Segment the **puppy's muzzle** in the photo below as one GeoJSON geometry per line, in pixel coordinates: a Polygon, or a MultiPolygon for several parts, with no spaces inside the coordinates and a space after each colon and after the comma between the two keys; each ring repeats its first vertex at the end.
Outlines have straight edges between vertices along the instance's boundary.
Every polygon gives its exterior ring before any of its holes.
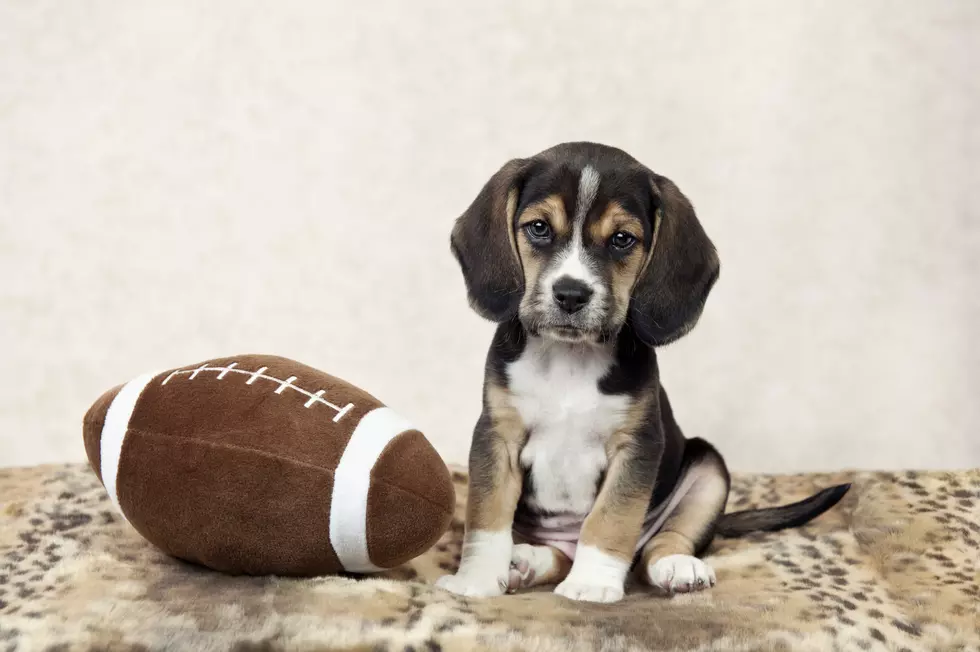
{"type": "Polygon", "coordinates": [[[553,286],[553,296],[556,303],[563,312],[570,314],[576,313],[586,306],[590,300],[594,292],[588,285],[581,281],[568,276],[563,276],[556,281],[553,286]]]}

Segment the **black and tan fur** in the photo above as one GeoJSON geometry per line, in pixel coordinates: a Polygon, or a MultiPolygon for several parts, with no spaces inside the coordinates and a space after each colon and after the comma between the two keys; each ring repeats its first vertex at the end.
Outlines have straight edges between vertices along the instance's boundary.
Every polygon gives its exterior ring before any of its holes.
{"type": "MultiPolygon", "coordinates": [[[[533,343],[544,351],[608,352],[608,367],[597,380],[599,402],[611,401],[610,432],[602,433],[605,458],[578,541],[628,563],[638,558],[644,568],[669,555],[698,555],[717,534],[730,536],[803,524],[833,506],[848,489],[842,484],[790,506],[723,516],[729,489],[729,475],[721,455],[701,439],[686,439],[676,423],[660,379],[655,349],[684,335],[696,324],[720,270],[717,252],[701,226],[689,201],[672,181],[653,172],[619,149],[591,143],[566,143],[529,158],[509,161],[491,178],[453,228],[451,244],[464,276],[471,305],[479,314],[499,324],[487,357],[483,412],[475,429],[470,457],[470,483],[467,532],[510,530],[516,517],[542,514],[522,451],[535,429],[525,422],[514,391],[516,364],[533,343]],[[638,556],[634,550],[646,513],[669,497],[684,473],[690,488],[638,556]],[[568,261],[573,249],[580,256],[591,294],[567,275],[548,284],[549,274],[577,263],[568,261]],[[571,295],[557,293],[559,279],[570,289],[571,295]]],[[[556,550],[554,568],[534,583],[561,581],[573,565],[556,550]]]]}

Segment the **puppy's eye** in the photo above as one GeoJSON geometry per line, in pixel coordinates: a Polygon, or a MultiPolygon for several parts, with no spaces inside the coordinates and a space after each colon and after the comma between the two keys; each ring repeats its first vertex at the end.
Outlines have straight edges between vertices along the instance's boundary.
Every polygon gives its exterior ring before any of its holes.
{"type": "Polygon", "coordinates": [[[633,246],[637,241],[636,237],[629,233],[622,231],[618,231],[610,238],[610,244],[614,249],[621,250],[626,250],[633,246]]]}
{"type": "Polygon", "coordinates": [[[543,220],[536,220],[526,225],[525,229],[529,237],[534,240],[542,241],[549,240],[552,235],[552,231],[550,225],[543,220]]]}

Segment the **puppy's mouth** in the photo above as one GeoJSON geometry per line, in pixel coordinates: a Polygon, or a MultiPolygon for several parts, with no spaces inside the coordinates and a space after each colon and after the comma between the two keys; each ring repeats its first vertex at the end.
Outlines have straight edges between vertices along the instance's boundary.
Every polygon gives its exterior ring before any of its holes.
{"type": "Polygon", "coordinates": [[[541,335],[558,341],[570,343],[590,342],[599,339],[599,332],[594,330],[586,330],[570,326],[551,326],[547,327],[542,327],[539,332],[541,335]]]}

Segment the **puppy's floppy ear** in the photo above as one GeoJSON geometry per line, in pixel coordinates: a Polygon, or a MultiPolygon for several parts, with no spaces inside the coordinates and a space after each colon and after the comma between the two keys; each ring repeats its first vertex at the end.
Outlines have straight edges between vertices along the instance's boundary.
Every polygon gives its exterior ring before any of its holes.
{"type": "Polygon", "coordinates": [[[630,312],[630,322],[642,341],[654,346],[665,345],[681,337],[694,327],[699,318],[708,295],[719,275],[720,265],[717,253],[698,220],[691,204],[672,181],[653,173],[651,182],[654,214],[654,235],[649,259],[633,290],[630,312]]]}
{"type": "Polygon", "coordinates": [[[496,322],[506,321],[517,314],[524,286],[522,269],[516,248],[513,223],[521,189],[529,164],[526,159],[514,159],[505,164],[485,185],[468,209],[456,220],[451,236],[451,248],[462,270],[471,306],[481,316],[496,322]]]}

